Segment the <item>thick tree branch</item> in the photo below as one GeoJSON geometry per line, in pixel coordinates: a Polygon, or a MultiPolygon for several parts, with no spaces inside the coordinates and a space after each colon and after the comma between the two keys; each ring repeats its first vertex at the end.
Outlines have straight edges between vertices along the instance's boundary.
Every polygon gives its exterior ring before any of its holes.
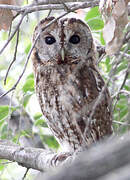
{"type": "MultiPolygon", "coordinates": [[[[51,10],[49,9],[56,10],[64,9],[64,7],[62,3],[58,0],[44,0],[46,1],[41,0],[36,3],[37,2],[35,2],[31,4],[24,6],[20,6],[22,7],[18,6],[10,5],[0,4],[0,8],[13,10],[19,13],[22,13],[26,11],[27,10],[28,12],[26,13],[31,13],[36,11],[47,10],[51,10]]],[[[66,4],[69,8],[74,8],[75,6],[75,10],[81,8],[83,9],[84,8],[92,7],[97,6],[99,5],[99,1],[97,0],[78,0],[80,1],[76,0],[64,0],[64,4],[65,2],[66,4]]],[[[128,15],[130,15],[130,4],[128,7],[128,15]]]]}
{"type": "Polygon", "coordinates": [[[111,138],[100,143],[94,144],[90,149],[86,150],[80,154],[76,154],[72,156],[72,155],[68,153],[57,154],[47,150],[32,148],[24,148],[0,141],[0,158],[18,162],[19,163],[26,167],[36,169],[41,171],[45,171],[52,167],[59,166],[63,164],[64,161],[64,166],[58,171],[52,172],[52,176],[50,176],[50,171],[45,180],[64,180],[68,179],[75,180],[100,180],[128,180],[128,177],[130,177],[130,172],[128,167],[130,167],[130,144],[129,133],[124,136],[119,138],[120,137],[111,138]],[[74,157],[76,158],[74,161],[74,157]],[[115,175],[116,172],[116,177],[115,175]]]}
{"type": "MultiPolygon", "coordinates": [[[[19,13],[22,13],[26,11],[26,13],[30,13],[43,10],[48,10],[52,9],[53,10],[57,10],[64,9],[64,8],[63,4],[58,4],[54,5],[54,3],[52,4],[38,5],[32,4],[34,5],[27,5],[22,7],[18,6],[8,5],[1,4],[0,7],[0,8],[13,10],[19,13]]],[[[97,6],[100,3],[96,0],[92,1],[82,2],[79,3],[67,4],[68,8],[73,8],[73,10],[76,10],[80,8],[85,8],[97,6]]]]}
{"type": "Polygon", "coordinates": [[[51,167],[56,167],[57,165],[61,165],[66,158],[70,157],[71,160],[71,154],[69,153],[62,153],[58,154],[54,153],[51,151],[43,149],[35,148],[27,148],[16,145],[11,143],[7,141],[0,141],[0,159],[6,159],[11,161],[15,161],[17,162],[23,166],[27,168],[32,168],[37,170],[44,171],[50,168],[51,167]]]}
{"type": "Polygon", "coordinates": [[[43,175],[37,177],[40,180],[44,179],[49,180],[64,180],[68,179],[75,180],[128,180],[130,177],[130,170],[129,172],[130,164],[130,141],[129,134],[126,134],[124,137],[111,139],[103,143],[95,145],[91,148],[88,150],[84,152],[77,158],[73,164],[68,165],[68,167],[65,167],[56,172],[50,176],[49,172],[46,177],[43,175]]]}
{"type": "MultiPolygon", "coordinates": [[[[36,0],[38,1],[34,0],[33,4],[40,4],[38,5],[43,4],[41,5],[45,4],[43,5],[48,4],[59,4],[60,0],[36,0]]],[[[64,0],[64,3],[75,2],[89,2],[94,0],[64,0]]]]}

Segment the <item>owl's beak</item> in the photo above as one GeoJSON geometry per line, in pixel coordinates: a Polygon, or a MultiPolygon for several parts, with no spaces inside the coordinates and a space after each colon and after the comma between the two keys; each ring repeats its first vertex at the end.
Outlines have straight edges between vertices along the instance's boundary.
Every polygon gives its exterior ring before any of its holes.
{"type": "Polygon", "coordinates": [[[65,51],[63,47],[62,47],[60,52],[62,61],[66,60],[65,59],[65,51]]]}

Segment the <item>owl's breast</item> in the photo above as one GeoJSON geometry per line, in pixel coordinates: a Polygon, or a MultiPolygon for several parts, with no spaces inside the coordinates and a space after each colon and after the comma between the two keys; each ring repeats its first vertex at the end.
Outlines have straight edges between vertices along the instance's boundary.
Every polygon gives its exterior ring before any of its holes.
{"type": "Polygon", "coordinates": [[[46,66],[40,66],[35,75],[36,79],[36,92],[38,96],[40,105],[44,116],[46,116],[48,125],[52,130],[54,134],[58,139],[61,144],[66,144],[66,146],[74,150],[83,145],[84,144],[90,144],[98,139],[98,138],[111,133],[111,113],[109,107],[109,94],[107,89],[103,96],[101,101],[97,107],[93,116],[91,126],[89,123],[89,117],[93,107],[102,88],[104,84],[104,82],[99,73],[93,70],[89,67],[84,64],[80,68],[75,65],[71,66],[66,65],[46,66]],[[104,130],[104,126],[107,125],[107,129],[104,130]],[[89,129],[89,132],[86,131],[89,129]],[[101,132],[99,132],[99,128],[101,132]]]}

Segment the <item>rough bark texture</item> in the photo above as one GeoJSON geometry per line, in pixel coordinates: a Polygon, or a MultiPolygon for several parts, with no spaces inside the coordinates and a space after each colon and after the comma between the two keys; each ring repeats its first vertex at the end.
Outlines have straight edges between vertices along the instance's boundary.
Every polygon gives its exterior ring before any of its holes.
{"type": "Polygon", "coordinates": [[[68,153],[68,159],[66,153],[66,159],[60,159],[57,165],[55,161],[58,161],[59,155],[50,151],[36,148],[26,148],[20,147],[16,145],[0,141],[0,158],[5,159],[13,160],[23,165],[23,166],[33,168],[38,170],[45,171],[44,172],[48,170],[48,172],[43,174],[38,175],[37,179],[42,180],[42,179],[49,180],[130,180],[130,143],[129,134],[127,134],[123,137],[110,138],[99,143],[95,144],[89,149],[81,153],[74,154],[73,156],[68,153]],[[49,169],[56,166],[57,166],[61,166],[54,169],[49,169]]]}
{"type": "Polygon", "coordinates": [[[129,134],[126,134],[124,137],[120,138],[116,138],[107,140],[100,144],[95,145],[91,148],[88,150],[84,152],[71,164],[67,164],[65,168],[57,169],[57,171],[53,172],[51,176],[50,177],[50,172],[46,175],[40,174],[38,177],[39,180],[43,180],[43,176],[45,180],[129,180],[130,178],[130,143],[129,134]]]}

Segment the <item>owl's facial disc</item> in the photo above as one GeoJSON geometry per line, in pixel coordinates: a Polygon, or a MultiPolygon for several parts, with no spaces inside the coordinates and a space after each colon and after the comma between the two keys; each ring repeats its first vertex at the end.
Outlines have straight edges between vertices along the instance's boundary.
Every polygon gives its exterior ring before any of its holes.
{"type": "MultiPolygon", "coordinates": [[[[75,45],[79,43],[80,43],[80,37],[77,35],[75,34],[71,36],[69,40],[69,43],[75,44],[75,45]]],[[[61,47],[60,54],[62,63],[63,62],[65,61],[65,57],[67,53],[64,47],[61,47]]],[[[64,44],[64,43],[63,42],[63,44],[64,44]]]]}
{"type": "MultiPolygon", "coordinates": [[[[60,64],[63,63],[65,63],[65,59],[67,54],[67,52],[64,46],[64,45],[69,43],[76,46],[76,45],[80,43],[80,36],[78,34],[74,34],[71,36],[70,37],[68,40],[68,42],[64,42],[65,40],[64,36],[63,38],[64,34],[62,31],[62,38],[61,42],[63,42],[59,44],[61,44],[60,52],[59,50],[58,57],[60,64]]],[[[48,35],[45,37],[45,41],[46,45],[50,46],[54,46],[54,43],[58,43],[57,42],[54,36],[52,35],[48,35]]]]}
{"type": "MultiPolygon", "coordinates": [[[[40,37],[36,44],[36,46],[37,54],[40,60],[45,64],[49,62],[49,63],[54,64],[68,64],[75,63],[77,64],[82,59],[86,60],[90,52],[94,53],[93,52],[93,41],[91,33],[89,27],[80,20],[73,18],[68,18],[64,19],[58,20],[54,23],[48,28],[42,32],[41,31],[40,37]]],[[[42,28],[55,18],[49,18],[45,20],[47,21],[41,21],[40,26],[42,28]]],[[[34,40],[36,36],[38,31],[38,28],[36,28],[34,40]]]]}

